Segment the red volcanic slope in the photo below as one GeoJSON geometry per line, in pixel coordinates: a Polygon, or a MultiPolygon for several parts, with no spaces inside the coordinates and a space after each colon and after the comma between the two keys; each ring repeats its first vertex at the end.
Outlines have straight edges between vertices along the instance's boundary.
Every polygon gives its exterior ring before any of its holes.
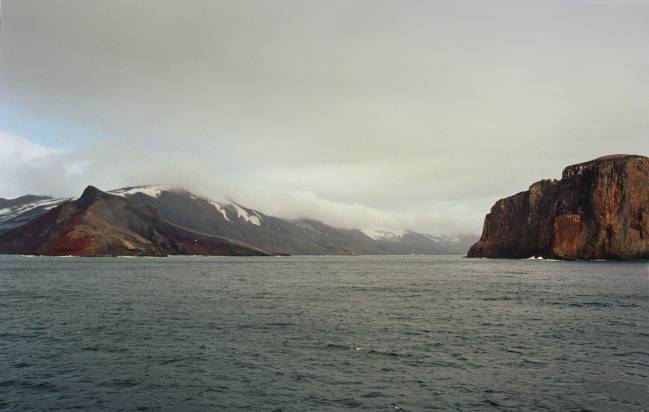
{"type": "Polygon", "coordinates": [[[132,204],[120,197],[111,195],[89,186],[78,200],[64,203],[24,225],[0,235],[0,253],[13,254],[100,256],[132,255],[141,256],[163,256],[171,254],[188,255],[267,255],[271,253],[243,243],[224,238],[202,234],[176,226],[161,219],[154,207],[132,204]]]}

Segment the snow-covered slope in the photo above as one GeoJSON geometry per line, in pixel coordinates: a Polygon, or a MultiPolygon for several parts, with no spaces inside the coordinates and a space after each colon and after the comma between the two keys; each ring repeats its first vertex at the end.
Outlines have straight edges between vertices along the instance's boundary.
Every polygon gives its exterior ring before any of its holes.
{"type": "Polygon", "coordinates": [[[394,230],[372,229],[362,229],[363,233],[372,239],[376,240],[391,241],[399,241],[407,231],[403,230],[394,230]]]}
{"type": "Polygon", "coordinates": [[[126,197],[137,194],[143,194],[151,197],[158,198],[162,192],[167,191],[173,190],[171,186],[157,185],[149,185],[145,186],[139,186],[123,188],[109,191],[108,193],[119,196],[126,197]]]}
{"type": "Polygon", "coordinates": [[[57,205],[62,200],[58,199],[45,198],[29,202],[21,203],[0,209],[0,219],[4,220],[8,220],[13,218],[21,214],[38,207],[51,208],[57,205]]]}
{"type": "Polygon", "coordinates": [[[403,242],[409,237],[422,237],[436,244],[445,243],[450,244],[457,243],[461,243],[462,241],[461,237],[457,236],[450,236],[439,234],[420,233],[407,230],[398,230],[364,229],[361,231],[370,238],[378,241],[395,242],[403,242]]]}
{"type": "Polygon", "coordinates": [[[21,225],[55,207],[70,198],[60,198],[56,199],[45,196],[38,196],[28,195],[20,198],[8,200],[6,199],[0,199],[0,206],[4,206],[0,210],[0,232],[2,232],[21,225]]]}

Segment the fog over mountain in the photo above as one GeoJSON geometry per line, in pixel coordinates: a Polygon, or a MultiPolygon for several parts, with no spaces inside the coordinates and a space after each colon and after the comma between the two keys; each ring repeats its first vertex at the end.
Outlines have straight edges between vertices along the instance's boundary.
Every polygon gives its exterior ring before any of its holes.
{"type": "Polygon", "coordinates": [[[163,1],[3,0],[0,14],[0,197],[8,198],[30,193],[77,197],[88,184],[107,189],[143,184],[177,185],[213,199],[230,198],[274,216],[316,218],[341,227],[398,229],[405,227],[428,233],[479,233],[485,213],[496,199],[523,190],[541,177],[558,177],[564,166],[611,153],[649,154],[649,118],[646,113],[649,90],[649,0],[453,1],[163,1]]]}

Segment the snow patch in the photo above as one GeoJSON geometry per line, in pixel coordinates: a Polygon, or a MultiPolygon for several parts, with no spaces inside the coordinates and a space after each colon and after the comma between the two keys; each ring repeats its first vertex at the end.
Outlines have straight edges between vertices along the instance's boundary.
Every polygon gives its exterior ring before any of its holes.
{"type": "Polygon", "coordinates": [[[391,230],[391,231],[379,229],[363,229],[362,232],[369,237],[375,240],[379,240],[396,241],[400,240],[406,232],[405,230],[391,230]]]}
{"type": "Polygon", "coordinates": [[[427,234],[421,234],[425,237],[431,240],[436,243],[445,242],[457,243],[461,242],[461,239],[457,237],[450,237],[445,235],[427,234]]]}
{"type": "Polygon", "coordinates": [[[438,243],[445,239],[445,237],[444,236],[429,234],[423,234],[423,236],[431,240],[436,243],[438,243]]]}
{"type": "Polygon", "coordinates": [[[162,192],[171,190],[171,188],[167,186],[156,185],[154,186],[140,186],[114,190],[107,193],[109,193],[117,196],[126,197],[139,193],[143,194],[147,196],[155,198],[159,198],[162,192]]]}
{"type": "Polygon", "coordinates": [[[223,216],[225,220],[230,221],[230,220],[224,207],[218,203],[210,200],[207,200],[208,202],[209,203],[216,208],[218,212],[220,212],[223,216]]]}
{"type": "Polygon", "coordinates": [[[244,209],[240,206],[235,203],[232,204],[237,214],[238,218],[243,219],[249,223],[260,226],[262,219],[260,215],[256,212],[249,213],[248,211],[244,209]]]}

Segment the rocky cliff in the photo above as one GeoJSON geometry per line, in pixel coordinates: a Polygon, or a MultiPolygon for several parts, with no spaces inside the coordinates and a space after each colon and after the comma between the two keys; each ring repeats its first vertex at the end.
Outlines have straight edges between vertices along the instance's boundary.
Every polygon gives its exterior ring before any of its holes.
{"type": "Polygon", "coordinates": [[[563,172],[561,180],[543,180],[533,184],[528,190],[498,201],[486,217],[481,238],[468,252],[468,257],[485,257],[522,258],[534,256],[565,259],[649,259],[649,158],[635,155],[612,155],[568,167],[563,172]]]}

